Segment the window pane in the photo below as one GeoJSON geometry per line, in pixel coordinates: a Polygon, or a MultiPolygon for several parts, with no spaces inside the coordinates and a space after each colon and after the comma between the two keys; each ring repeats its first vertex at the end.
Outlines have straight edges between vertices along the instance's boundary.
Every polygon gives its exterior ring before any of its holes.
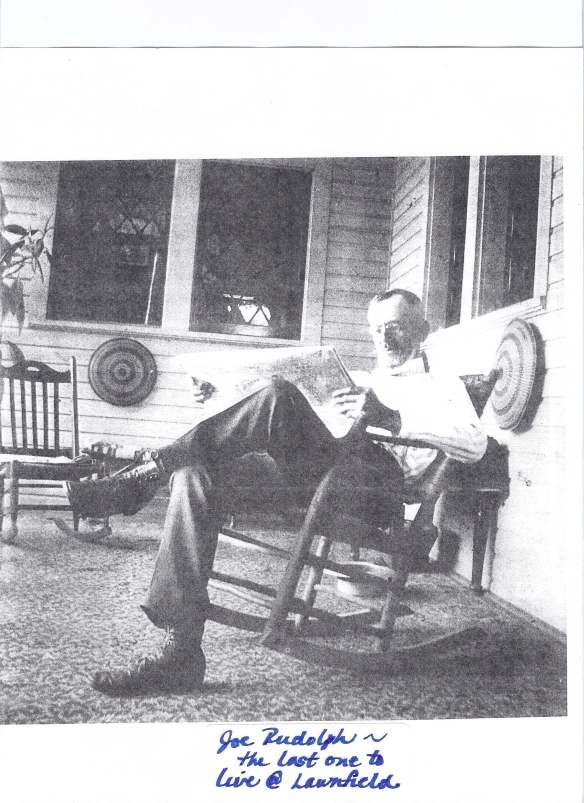
{"type": "Polygon", "coordinates": [[[255,166],[225,162],[206,162],[203,166],[195,264],[195,277],[191,328],[198,331],[236,333],[296,339],[300,337],[312,179],[311,174],[300,170],[255,166]]]}
{"type": "MultiPolygon", "coordinates": [[[[460,323],[465,246],[470,158],[466,157],[433,157],[433,173],[430,184],[428,237],[430,246],[427,255],[426,313],[432,331],[460,323]]],[[[405,224],[397,224],[406,235],[413,230],[420,230],[421,220],[407,215],[405,224]]]]}
{"type": "Polygon", "coordinates": [[[452,197],[451,220],[446,314],[446,326],[451,326],[460,322],[466,227],[468,195],[469,169],[469,157],[458,157],[451,160],[452,168],[452,197]]]}
{"type": "Polygon", "coordinates": [[[485,199],[479,294],[478,313],[482,314],[533,297],[537,230],[540,162],[540,157],[523,156],[487,157],[485,179],[485,199]]]}
{"type": "Polygon", "coordinates": [[[172,161],[64,162],[61,167],[55,224],[54,255],[49,291],[48,317],[55,319],[132,323],[157,325],[161,323],[174,169],[172,161]]]}

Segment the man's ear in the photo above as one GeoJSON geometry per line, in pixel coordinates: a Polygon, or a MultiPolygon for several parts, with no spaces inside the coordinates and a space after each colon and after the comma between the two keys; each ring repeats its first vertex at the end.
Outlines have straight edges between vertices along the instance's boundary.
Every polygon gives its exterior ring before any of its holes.
{"type": "Polygon", "coordinates": [[[430,331],[430,326],[427,320],[424,319],[420,326],[420,342],[423,342],[427,337],[430,331]]]}

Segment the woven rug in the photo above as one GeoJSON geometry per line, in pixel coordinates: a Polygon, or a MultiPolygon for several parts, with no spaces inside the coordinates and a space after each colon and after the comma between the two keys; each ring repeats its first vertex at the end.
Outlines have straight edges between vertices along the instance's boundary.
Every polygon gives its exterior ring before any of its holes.
{"type": "MultiPolygon", "coordinates": [[[[209,668],[202,693],[112,700],[92,690],[89,681],[92,671],[109,666],[121,666],[160,645],[162,635],[150,625],[139,608],[151,574],[164,513],[165,500],[158,499],[134,518],[115,518],[112,537],[102,542],[85,542],[67,536],[48,517],[20,515],[20,536],[14,545],[2,544],[0,555],[0,721],[4,723],[47,723],[297,720],[368,720],[551,716],[566,715],[566,645],[526,620],[440,575],[415,575],[409,584],[405,603],[420,614],[399,619],[398,639],[416,639],[463,624],[481,625],[485,637],[388,674],[360,675],[306,663],[263,648],[255,635],[209,622],[203,644],[209,668]]],[[[222,543],[217,554],[224,572],[243,570],[259,582],[275,583],[273,564],[260,552],[222,543]]],[[[276,521],[264,534],[285,545],[292,535],[276,521]]]]}

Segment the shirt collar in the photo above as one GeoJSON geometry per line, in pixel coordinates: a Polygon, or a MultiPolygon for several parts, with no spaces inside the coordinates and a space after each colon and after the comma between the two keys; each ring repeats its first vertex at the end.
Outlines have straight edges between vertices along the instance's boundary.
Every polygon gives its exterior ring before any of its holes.
{"type": "Polygon", "coordinates": [[[397,368],[389,369],[375,368],[374,372],[384,375],[397,376],[410,376],[425,373],[425,366],[422,357],[415,357],[396,367],[397,368]]]}

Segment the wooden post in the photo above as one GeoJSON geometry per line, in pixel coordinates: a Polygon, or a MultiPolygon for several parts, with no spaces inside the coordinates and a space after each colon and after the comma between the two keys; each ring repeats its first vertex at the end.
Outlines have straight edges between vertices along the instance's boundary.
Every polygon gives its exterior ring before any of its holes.
{"type": "Polygon", "coordinates": [[[482,580],[486,547],[493,516],[497,502],[497,495],[490,493],[477,493],[474,508],[473,547],[471,588],[474,593],[479,595],[483,593],[482,580]]]}

